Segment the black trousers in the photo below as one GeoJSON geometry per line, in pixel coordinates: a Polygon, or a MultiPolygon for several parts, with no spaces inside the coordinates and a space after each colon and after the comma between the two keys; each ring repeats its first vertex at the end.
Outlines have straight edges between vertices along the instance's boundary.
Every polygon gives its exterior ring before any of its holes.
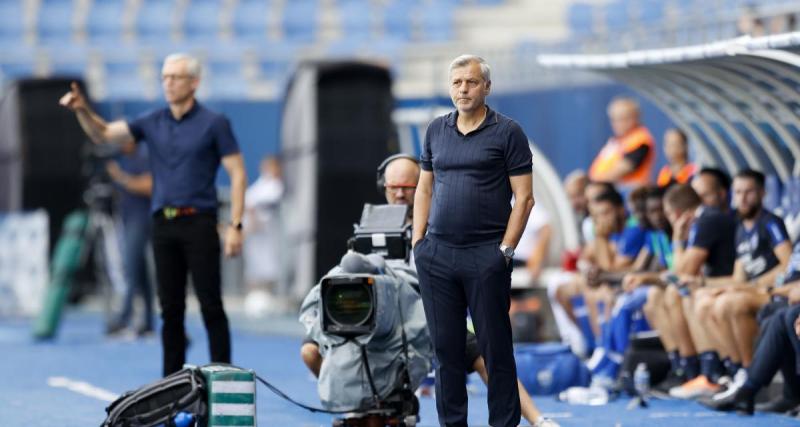
{"type": "Polygon", "coordinates": [[[164,376],[180,370],[185,362],[186,354],[186,338],[184,326],[187,272],[191,274],[193,286],[198,299],[209,342],[211,361],[231,363],[231,349],[229,327],[221,297],[220,250],[220,242],[216,227],[217,217],[207,213],[168,219],[156,216],[153,226],[153,246],[162,319],[163,371],[164,376]]]}
{"type": "Polygon", "coordinates": [[[415,246],[414,251],[424,309],[438,364],[436,368],[436,401],[440,426],[467,426],[467,395],[465,383],[467,366],[465,356],[466,331],[465,327],[466,311],[470,310],[480,351],[485,360],[489,378],[488,389],[489,424],[494,427],[518,426],[520,419],[520,407],[510,321],[509,317],[511,270],[499,249],[499,243],[466,248],[453,248],[439,242],[428,235],[415,246]]]}
{"type": "Polygon", "coordinates": [[[796,305],[779,309],[762,321],[760,338],[754,354],[752,365],[748,368],[748,378],[751,384],[758,389],[769,384],[777,371],[781,370],[784,377],[784,386],[783,395],[789,399],[800,399],[800,379],[797,368],[796,357],[800,356],[797,351],[800,347],[800,343],[794,329],[794,321],[800,314],[800,305],[796,305]]]}

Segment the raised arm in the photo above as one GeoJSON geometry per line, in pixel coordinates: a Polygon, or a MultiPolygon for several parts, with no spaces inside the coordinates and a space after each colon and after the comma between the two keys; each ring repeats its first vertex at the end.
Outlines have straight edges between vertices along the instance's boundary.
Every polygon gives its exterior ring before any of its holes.
{"type": "Polygon", "coordinates": [[[74,111],[81,126],[84,131],[93,143],[113,143],[123,145],[124,149],[129,150],[135,142],[126,122],[121,120],[119,121],[108,122],[94,112],[89,106],[84,95],[76,82],[72,82],[70,91],[61,97],[59,104],[74,111]]]}

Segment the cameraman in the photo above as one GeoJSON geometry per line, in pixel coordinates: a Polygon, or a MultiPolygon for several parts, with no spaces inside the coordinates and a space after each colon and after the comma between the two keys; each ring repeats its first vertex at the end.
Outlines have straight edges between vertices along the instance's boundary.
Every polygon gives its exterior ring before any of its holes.
{"type": "MultiPolygon", "coordinates": [[[[379,187],[383,187],[387,203],[405,205],[409,206],[409,216],[407,220],[411,224],[416,186],[419,179],[420,171],[418,160],[411,156],[404,154],[397,154],[385,159],[378,168],[377,182],[379,187]]],[[[557,427],[556,423],[543,417],[522,384],[517,380],[518,386],[522,416],[532,425],[546,427],[557,427]]],[[[465,358],[470,369],[468,373],[477,372],[485,384],[488,382],[488,374],[483,358],[480,354],[476,337],[474,333],[468,331],[467,336],[465,358]]],[[[319,351],[319,345],[309,338],[305,338],[301,348],[301,356],[308,369],[318,378],[323,359],[319,351]]]]}

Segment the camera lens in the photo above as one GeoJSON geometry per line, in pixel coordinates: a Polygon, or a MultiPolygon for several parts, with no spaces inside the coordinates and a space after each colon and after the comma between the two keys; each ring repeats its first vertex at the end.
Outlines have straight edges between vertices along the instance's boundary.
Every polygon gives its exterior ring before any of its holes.
{"type": "Polygon", "coordinates": [[[333,286],[327,290],[325,298],[325,308],[330,319],[340,326],[359,326],[365,324],[370,318],[373,308],[372,297],[367,285],[363,283],[347,283],[333,286]]]}

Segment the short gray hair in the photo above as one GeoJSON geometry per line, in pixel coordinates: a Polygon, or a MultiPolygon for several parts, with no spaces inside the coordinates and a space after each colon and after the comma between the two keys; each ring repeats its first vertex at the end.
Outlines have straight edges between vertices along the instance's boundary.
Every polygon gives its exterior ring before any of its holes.
{"type": "Polygon", "coordinates": [[[195,78],[199,78],[201,74],[201,65],[199,60],[195,57],[189,54],[185,53],[174,53],[169,55],[164,59],[164,63],[180,61],[185,61],[186,65],[187,73],[191,76],[195,78]]]}
{"type": "Polygon", "coordinates": [[[476,55],[468,54],[463,54],[454,59],[450,65],[449,70],[451,73],[454,69],[463,67],[468,65],[471,63],[478,63],[481,69],[482,76],[485,81],[490,82],[491,80],[491,69],[489,65],[483,58],[476,55]]]}

